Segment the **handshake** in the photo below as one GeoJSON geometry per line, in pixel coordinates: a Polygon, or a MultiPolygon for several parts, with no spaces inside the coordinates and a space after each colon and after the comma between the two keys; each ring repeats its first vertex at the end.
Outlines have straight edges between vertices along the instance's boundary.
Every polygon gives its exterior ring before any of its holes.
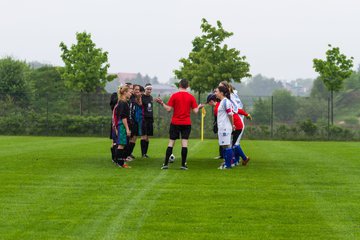
{"type": "Polygon", "coordinates": [[[163,100],[159,97],[156,97],[158,98],[155,98],[155,102],[160,103],[158,104],[162,105],[164,104],[163,100]]]}

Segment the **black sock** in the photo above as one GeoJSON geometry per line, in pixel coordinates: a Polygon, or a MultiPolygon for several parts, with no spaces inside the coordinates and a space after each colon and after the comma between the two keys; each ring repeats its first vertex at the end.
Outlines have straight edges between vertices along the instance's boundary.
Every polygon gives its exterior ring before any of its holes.
{"type": "Polygon", "coordinates": [[[224,157],[223,150],[221,146],[219,146],[219,155],[223,160],[224,157]]]}
{"type": "Polygon", "coordinates": [[[146,141],[145,140],[141,140],[141,147],[142,157],[146,152],[146,141]]]}
{"type": "Polygon", "coordinates": [[[168,165],[170,155],[172,154],[173,147],[169,147],[169,145],[166,151],[166,153],[164,165],[168,165]]]}
{"type": "Polygon", "coordinates": [[[149,141],[145,141],[145,154],[147,154],[149,145],[149,141]]]}
{"type": "Polygon", "coordinates": [[[115,149],[113,145],[110,149],[111,150],[112,160],[115,160],[115,149]]]}
{"type": "Polygon", "coordinates": [[[124,163],[124,155],[125,157],[124,153],[124,149],[116,149],[116,161],[118,164],[122,166],[124,163]]]}
{"type": "Polygon", "coordinates": [[[129,151],[128,156],[132,155],[135,145],[135,143],[131,142],[129,144],[129,151]]]}
{"type": "Polygon", "coordinates": [[[188,149],[187,147],[182,147],[181,155],[182,157],[182,166],[186,166],[187,155],[188,149]]]}

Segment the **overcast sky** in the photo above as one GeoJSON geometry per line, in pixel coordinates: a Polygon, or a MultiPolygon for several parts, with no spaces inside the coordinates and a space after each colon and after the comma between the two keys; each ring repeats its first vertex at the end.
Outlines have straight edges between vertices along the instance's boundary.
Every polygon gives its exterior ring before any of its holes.
{"type": "Polygon", "coordinates": [[[75,42],[75,33],[85,31],[92,33],[92,38],[96,45],[109,53],[110,72],[139,72],[158,77],[161,82],[166,82],[173,74],[173,70],[180,66],[178,60],[182,57],[187,57],[192,46],[191,41],[200,34],[201,19],[205,18],[214,26],[219,19],[225,29],[235,34],[226,42],[231,46],[240,50],[241,54],[246,56],[251,66],[251,74],[261,74],[281,80],[293,80],[299,78],[315,78],[316,74],[312,67],[312,58],[325,58],[328,42],[337,47],[348,56],[353,56],[356,70],[360,60],[360,0],[182,0],[29,0],[0,0],[0,57],[9,56],[28,61],[38,61],[63,66],[59,44],[63,40],[68,47],[75,42]]]}

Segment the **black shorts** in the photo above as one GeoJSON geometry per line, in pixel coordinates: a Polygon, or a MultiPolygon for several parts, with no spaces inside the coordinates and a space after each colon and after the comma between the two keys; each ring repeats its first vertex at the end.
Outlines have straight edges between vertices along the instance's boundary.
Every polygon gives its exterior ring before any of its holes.
{"type": "Polygon", "coordinates": [[[130,130],[131,130],[131,137],[134,136],[142,136],[142,123],[134,122],[132,122],[130,130]]]}
{"type": "Polygon", "coordinates": [[[191,132],[191,125],[175,125],[171,124],[170,127],[169,133],[170,137],[171,140],[175,140],[180,138],[180,134],[181,135],[181,139],[188,139],[191,132]]]}
{"type": "Polygon", "coordinates": [[[142,129],[142,135],[153,136],[153,119],[151,118],[145,118],[143,122],[142,129]]]}

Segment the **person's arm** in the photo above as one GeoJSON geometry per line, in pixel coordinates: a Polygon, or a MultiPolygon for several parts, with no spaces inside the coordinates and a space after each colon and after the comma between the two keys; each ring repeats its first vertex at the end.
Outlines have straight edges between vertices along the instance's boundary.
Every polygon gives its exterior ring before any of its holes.
{"type": "Polygon", "coordinates": [[[164,103],[162,99],[158,98],[157,98],[154,100],[158,103],[162,106],[163,106],[166,111],[169,112],[174,108],[164,103]]]}
{"type": "Polygon", "coordinates": [[[192,109],[192,110],[194,113],[198,113],[200,109],[204,107],[204,105],[203,104],[199,104],[197,107],[192,109]]]}
{"type": "Polygon", "coordinates": [[[228,114],[229,119],[231,123],[233,130],[235,130],[234,119],[233,118],[233,114],[231,113],[232,114],[228,114]]]}
{"type": "Polygon", "coordinates": [[[251,120],[252,120],[252,116],[244,110],[242,109],[238,109],[238,114],[243,115],[247,118],[251,120]]]}
{"type": "Polygon", "coordinates": [[[233,129],[234,131],[235,129],[234,121],[233,117],[233,113],[234,114],[232,110],[232,107],[229,101],[226,101],[226,103],[225,107],[227,115],[230,121],[231,125],[233,129]]]}

